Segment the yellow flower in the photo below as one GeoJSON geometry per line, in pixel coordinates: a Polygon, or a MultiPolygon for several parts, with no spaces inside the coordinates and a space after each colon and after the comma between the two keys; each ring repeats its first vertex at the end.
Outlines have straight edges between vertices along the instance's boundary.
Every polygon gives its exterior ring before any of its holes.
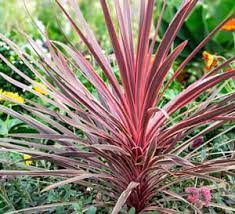
{"type": "Polygon", "coordinates": [[[39,93],[43,95],[44,95],[48,94],[47,88],[44,84],[40,83],[36,82],[38,83],[35,83],[35,85],[33,87],[34,90],[39,93]]]}
{"type": "MultiPolygon", "coordinates": [[[[22,103],[22,105],[25,101],[24,98],[19,95],[17,94],[19,93],[8,92],[10,91],[4,91],[0,90],[0,95],[6,96],[5,97],[10,99],[16,102],[22,103]]],[[[7,100],[3,97],[0,97],[0,101],[5,100],[7,100]]]]}
{"type": "Polygon", "coordinates": [[[223,25],[221,29],[223,30],[230,31],[234,31],[235,29],[235,18],[232,18],[230,19],[223,25]]]}
{"type": "Polygon", "coordinates": [[[26,165],[28,166],[32,165],[32,160],[27,160],[32,158],[32,156],[27,154],[23,154],[23,158],[25,162],[26,165]]]}
{"type": "Polygon", "coordinates": [[[216,55],[213,55],[206,51],[204,51],[203,54],[203,58],[205,61],[206,65],[205,67],[207,71],[208,69],[208,71],[217,66],[218,63],[218,59],[216,55]]]}

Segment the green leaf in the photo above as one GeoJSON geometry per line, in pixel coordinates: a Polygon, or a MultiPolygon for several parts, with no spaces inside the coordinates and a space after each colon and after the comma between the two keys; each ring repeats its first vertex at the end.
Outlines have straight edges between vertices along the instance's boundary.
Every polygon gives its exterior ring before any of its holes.
{"type": "Polygon", "coordinates": [[[135,214],[136,212],[135,213],[135,208],[131,208],[128,213],[131,214],[135,214]]]}
{"type": "Polygon", "coordinates": [[[90,207],[89,207],[86,213],[89,214],[96,214],[97,208],[93,206],[92,206],[90,207]]]}

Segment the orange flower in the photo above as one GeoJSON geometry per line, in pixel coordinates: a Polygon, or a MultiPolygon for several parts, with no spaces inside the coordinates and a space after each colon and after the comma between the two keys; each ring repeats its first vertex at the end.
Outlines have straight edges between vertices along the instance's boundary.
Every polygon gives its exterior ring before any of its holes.
{"type": "MultiPolygon", "coordinates": [[[[226,70],[226,72],[231,72],[235,70],[231,67],[228,67],[226,70]]],[[[232,79],[235,80],[235,76],[233,76],[232,79]]]]}
{"type": "MultiPolygon", "coordinates": [[[[152,65],[153,64],[155,59],[155,55],[153,53],[150,58],[150,65],[152,65]]],[[[135,53],[135,59],[137,57],[135,53]]],[[[149,53],[148,56],[149,58],[149,53]]]]}
{"type": "Polygon", "coordinates": [[[152,55],[150,60],[151,64],[153,64],[155,59],[155,55],[152,55]]]}
{"type": "Polygon", "coordinates": [[[205,67],[207,71],[208,71],[217,66],[218,62],[218,57],[215,55],[213,55],[209,53],[206,51],[204,51],[203,54],[203,58],[205,61],[206,65],[205,67]]]}
{"type": "Polygon", "coordinates": [[[223,25],[221,29],[223,30],[230,31],[234,31],[235,29],[235,18],[232,18],[230,19],[223,25]]]}
{"type": "Polygon", "coordinates": [[[229,67],[225,70],[228,72],[232,72],[233,70],[233,68],[231,67],[229,67]]]}

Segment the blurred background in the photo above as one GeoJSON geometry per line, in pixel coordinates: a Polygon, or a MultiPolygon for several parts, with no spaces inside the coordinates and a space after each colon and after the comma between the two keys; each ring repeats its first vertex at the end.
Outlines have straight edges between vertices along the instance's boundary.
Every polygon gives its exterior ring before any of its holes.
{"type": "MultiPolygon", "coordinates": [[[[50,39],[60,41],[66,43],[72,43],[89,58],[89,53],[80,40],[56,4],[54,0],[0,0],[0,32],[5,35],[27,51],[30,52],[30,48],[24,36],[20,31],[24,32],[31,36],[40,45],[46,48],[45,39],[41,37],[38,28],[42,31],[47,33],[50,39]]],[[[234,0],[200,0],[197,5],[184,24],[177,36],[174,47],[184,40],[189,41],[187,46],[175,63],[176,66],[202,41],[204,37],[224,19],[235,12],[235,7],[234,0]]],[[[235,32],[228,30],[220,30],[206,46],[197,54],[178,78],[178,82],[176,81],[172,91],[167,99],[169,99],[181,89],[194,81],[204,74],[205,70],[205,60],[202,55],[203,51],[207,51],[211,57],[217,60],[217,56],[227,58],[235,54],[235,32]]],[[[107,54],[112,54],[112,50],[103,17],[102,11],[98,0],[77,0],[84,16],[94,32],[97,39],[107,54]]],[[[171,20],[179,7],[181,6],[182,0],[167,0],[167,5],[161,26],[159,35],[155,47],[157,49],[158,44],[171,20]]],[[[12,62],[20,68],[24,69],[26,73],[30,75],[26,67],[22,64],[18,58],[4,43],[0,43],[0,53],[2,53],[12,62]]],[[[155,0],[154,20],[153,25],[155,25],[161,9],[162,4],[162,0],[155,0]]],[[[2,89],[15,92],[19,90],[0,78],[0,84],[2,85],[2,89]]],[[[11,75],[15,74],[4,64],[0,64],[0,71],[11,75]]],[[[108,0],[111,4],[111,8],[114,12],[113,0],[108,0]]],[[[67,0],[63,0],[64,5],[67,5],[67,0]]],[[[136,7],[132,11],[137,12],[136,7]]],[[[134,3],[139,2],[131,0],[134,3]]],[[[113,19],[115,17],[113,12],[113,19]]]]}
{"type": "MultiPolygon", "coordinates": [[[[49,37],[53,40],[57,40],[66,42],[64,36],[61,32],[61,28],[71,42],[76,42],[77,38],[72,31],[71,27],[68,23],[58,7],[55,4],[53,0],[24,0],[29,13],[26,11],[23,0],[0,0],[0,16],[1,20],[0,25],[0,31],[23,45],[24,40],[18,32],[19,29],[24,31],[31,35],[35,39],[39,39],[39,33],[32,20],[42,29],[47,29],[49,37]]],[[[185,53],[186,55],[215,27],[225,18],[235,12],[235,7],[234,0],[200,0],[193,12],[188,18],[178,36],[178,40],[190,39],[189,44],[190,46],[185,53]]],[[[78,0],[82,11],[86,19],[91,26],[101,44],[105,46],[108,39],[105,26],[103,20],[101,8],[98,0],[78,0]]],[[[208,50],[224,53],[230,52],[234,47],[234,33],[226,31],[220,31],[208,45],[208,50]]],[[[161,29],[161,36],[169,24],[177,9],[181,4],[182,0],[167,0],[167,8],[165,12],[161,29]]],[[[156,21],[161,9],[160,4],[161,0],[156,0],[155,21],[156,21]]],[[[65,6],[67,1],[63,0],[65,6]]]]}

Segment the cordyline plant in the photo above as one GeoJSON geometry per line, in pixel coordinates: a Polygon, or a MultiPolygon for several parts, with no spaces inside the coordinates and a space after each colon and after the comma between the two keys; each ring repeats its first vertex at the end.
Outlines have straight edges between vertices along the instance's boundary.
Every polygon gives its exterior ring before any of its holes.
{"type": "MultiPolygon", "coordinates": [[[[181,194],[171,191],[173,186],[183,181],[198,178],[204,179],[215,182],[222,182],[216,176],[216,172],[232,170],[235,168],[235,160],[231,158],[229,154],[215,159],[210,158],[201,162],[192,157],[205,143],[202,139],[198,148],[190,151],[188,147],[200,137],[217,128],[226,122],[234,120],[235,106],[234,99],[235,93],[217,97],[219,90],[215,88],[208,97],[194,108],[186,107],[204,92],[221,82],[235,76],[235,69],[228,72],[221,72],[223,67],[229,67],[235,56],[221,63],[188,87],[172,100],[160,107],[164,94],[169,86],[191,60],[229,18],[225,20],[215,28],[179,66],[173,74],[169,72],[175,60],[187,45],[187,40],[172,49],[173,42],[184,21],[196,4],[197,0],[184,1],[166,31],[155,52],[154,46],[158,36],[158,30],[166,4],[164,0],[161,5],[162,9],[157,21],[156,28],[152,29],[153,10],[155,4],[154,0],[140,1],[138,29],[138,38],[134,37],[134,29],[131,16],[132,12],[129,1],[113,0],[116,12],[117,22],[111,17],[109,7],[106,0],[100,0],[111,43],[119,73],[118,77],[114,72],[114,68],[98,43],[94,35],[83,17],[75,0],[67,1],[77,18],[75,20],[61,2],[57,0],[59,6],[96,61],[96,65],[90,63],[80,51],[72,46],[48,40],[47,45],[50,55],[46,54],[39,45],[26,35],[28,41],[39,56],[41,60],[35,60],[3,35],[0,36],[19,56],[41,82],[39,83],[27,76],[8,61],[0,54],[0,58],[18,74],[28,81],[28,85],[20,82],[1,73],[1,76],[13,84],[40,97],[44,102],[37,103],[31,100],[16,103],[26,110],[20,113],[1,105],[0,110],[23,121],[35,129],[39,133],[25,134],[16,134],[0,140],[1,151],[13,151],[28,155],[33,160],[48,160],[61,167],[57,170],[48,170],[14,171],[0,170],[0,175],[60,176],[67,179],[47,187],[44,191],[69,183],[73,182],[93,188],[104,195],[109,195],[110,203],[102,206],[113,206],[113,213],[117,213],[124,207],[134,207],[137,213],[154,210],[163,213],[175,213],[173,209],[164,207],[165,196],[170,200],[181,200],[189,204],[197,213],[201,212],[198,207],[181,194]],[[96,88],[97,95],[91,93],[76,76],[77,71],[81,72],[83,76],[96,88]],[[54,145],[39,144],[37,139],[53,140],[54,145]],[[97,67],[101,68],[106,80],[104,81],[96,71],[97,67]],[[195,128],[201,131],[195,135],[195,128]]],[[[211,194],[205,189],[206,194],[211,194]]]]}

